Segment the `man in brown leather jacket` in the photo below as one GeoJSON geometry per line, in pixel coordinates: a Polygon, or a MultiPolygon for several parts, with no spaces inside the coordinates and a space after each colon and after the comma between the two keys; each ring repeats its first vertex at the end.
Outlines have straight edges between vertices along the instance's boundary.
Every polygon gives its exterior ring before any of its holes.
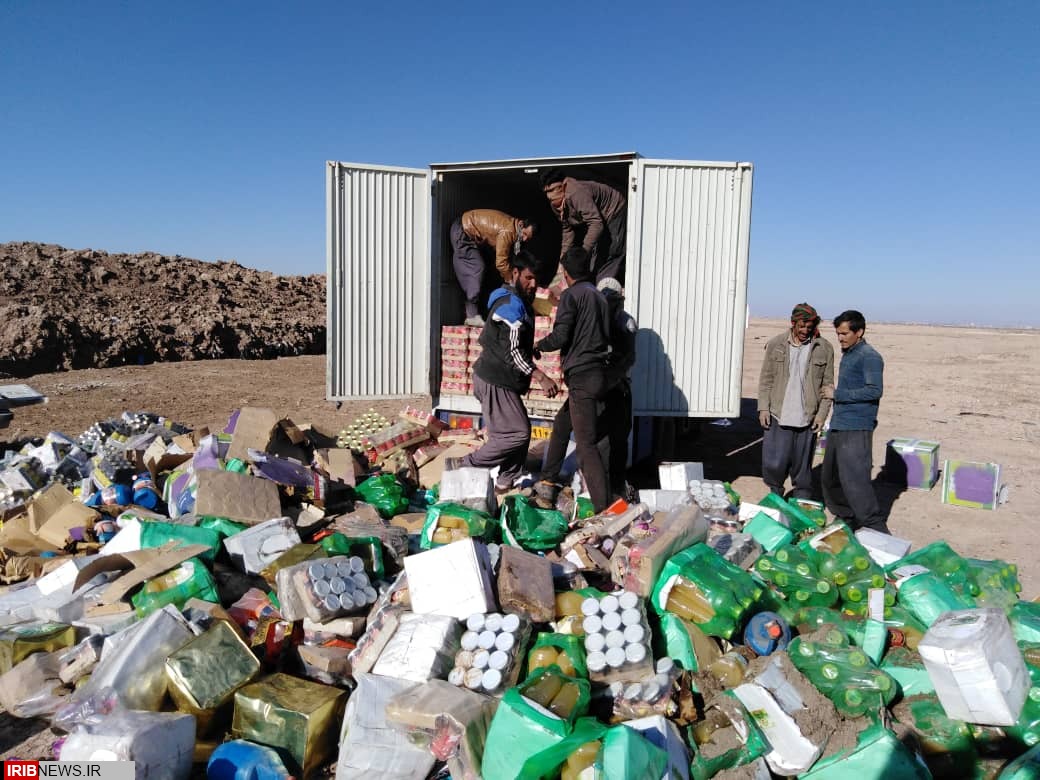
{"type": "Polygon", "coordinates": [[[818,328],[820,318],[813,307],[804,302],[794,307],[791,317],[791,328],[768,341],[759,380],[758,403],[760,423],[764,429],[762,464],[763,479],[772,492],[783,495],[786,479],[790,475],[794,496],[802,498],[812,498],[811,470],[816,435],[825,424],[832,402],[824,397],[823,388],[833,385],[834,371],[834,354],[832,345],[820,335],[818,328]]]}
{"type": "Polygon", "coordinates": [[[457,278],[465,296],[465,324],[469,326],[483,326],[484,322],[479,312],[478,303],[483,286],[486,265],[483,253],[489,248],[494,250],[494,263],[504,283],[508,284],[511,280],[510,257],[533,236],[536,226],[530,219],[518,219],[501,211],[490,209],[476,209],[464,212],[451,226],[450,237],[453,250],[453,264],[457,278]]]}

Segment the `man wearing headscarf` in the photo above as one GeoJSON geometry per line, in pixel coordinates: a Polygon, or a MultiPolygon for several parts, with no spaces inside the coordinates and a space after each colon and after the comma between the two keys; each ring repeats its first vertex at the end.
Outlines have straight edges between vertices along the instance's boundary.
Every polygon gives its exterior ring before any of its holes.
{"type": "Polygon", "coordinates": [[[825,424],[832,402],[824,397],[823,388],[833,384],[834,370],[834,354],[832,345],[820,336],[818,328],[820,318],[815,309],[807,303],[800,303],[791,311],[791,328],[771,339],[765,346],[765,356],[760,374],[758,397],[759,420],[764,430],[762,464],[763,479],[772,492],[783,496],[786,479],[790,476],[795,497],[812,498],[811,467],[816,435],[825,424]]]}

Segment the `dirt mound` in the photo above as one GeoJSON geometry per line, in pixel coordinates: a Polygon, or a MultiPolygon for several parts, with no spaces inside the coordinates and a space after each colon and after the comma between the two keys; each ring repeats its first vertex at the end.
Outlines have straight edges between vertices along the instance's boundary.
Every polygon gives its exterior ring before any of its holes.
{"type": "Polygon", "coordinates": [[[95,250],[69,250],[53,244],[14,242],[0,245],[0,371],[13,377],[70,369],[218,358],[260,359],[324,353],[326,340],[325,275],[285,276],[246,268],[233,261],[211,263],[188,258],[151,253],[113,254],[95,250]]]}

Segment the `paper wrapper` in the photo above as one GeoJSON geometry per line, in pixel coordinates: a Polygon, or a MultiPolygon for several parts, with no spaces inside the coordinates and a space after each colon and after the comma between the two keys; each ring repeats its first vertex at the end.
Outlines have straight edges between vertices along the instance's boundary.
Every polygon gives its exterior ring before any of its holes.
{"type": "Polygon", "coordinates": [[[400,624],[381,654],[371,672],[375,674],[422,683],[434,678],[445,678],[453,665],[453,658],[458,649],[462,630],[461,624],[454,618],[436,615],[420,615],[413,613],[403,613],[400,618],[400,624]]]}
{"type": "Polygon", "coordinates": [[[277,673],[239,689],[236,693],[232,732],[235,737],[285,749],[307,776],[332,756],[335,746],[335,730],[341,716],[347,692],[332,687],[307,681],[288,675],[277,673]]]}

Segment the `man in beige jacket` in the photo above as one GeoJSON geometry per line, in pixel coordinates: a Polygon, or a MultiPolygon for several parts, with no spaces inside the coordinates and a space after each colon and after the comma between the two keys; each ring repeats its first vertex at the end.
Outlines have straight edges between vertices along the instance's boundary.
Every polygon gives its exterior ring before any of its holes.
{"type": "Polygon", "coordinates": [[[453,250],[453,264],[457,278],[465,296],[465,325],[482,327],[484,323],[479,311],[478,302],[483,287],[486,264],[483,253],[487,248],[493,249],[495,266],[505,284],[511,283],[510,258],[533,236],[536,226],[530,219],[518,219],[501,211],[490,209],[475,209],[464,212],[451,226],[450,237],[453,250]]]}
{"type": "Polygon", "coordinates": [[[791,328],[768,341],[759,380],[758,405],[760,423],[764,429],[762,464],[763,479],[772,492],[783,496],[785,480],[790,476],[795,497],[808,498],[812,496],[811,467],[816,435],[825,423],[831,407],[831,401],[823,397],[822,389],[833,384],[834,372],[834,354],[832,345],[820,336],[818,328],[820,318],[815,309],[805,302],[794,307],[791,317],[791,328]]]}

